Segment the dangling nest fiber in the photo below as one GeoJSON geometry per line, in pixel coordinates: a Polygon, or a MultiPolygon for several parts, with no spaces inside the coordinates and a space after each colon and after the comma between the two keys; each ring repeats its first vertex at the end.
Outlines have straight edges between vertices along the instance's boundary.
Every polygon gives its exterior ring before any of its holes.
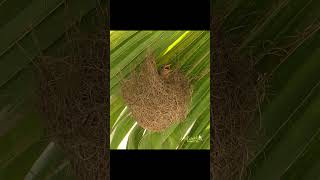
{"type": "Polygon", "coordinates": [[[140,72],[134,71],[128,79],[122,81],[121,86],[122,95],[128,106],[134,118],[141,127],[151,131],[162,131],[174,123],[183,121],[186,118],[188,105],[191,98],[192,90],[188,79],[180,72],[177,69],[172,71],[171,70],[163,69],[158,72],[156,65],[155,58],[152,53],[148,53],[140,69],[140,72]]]}

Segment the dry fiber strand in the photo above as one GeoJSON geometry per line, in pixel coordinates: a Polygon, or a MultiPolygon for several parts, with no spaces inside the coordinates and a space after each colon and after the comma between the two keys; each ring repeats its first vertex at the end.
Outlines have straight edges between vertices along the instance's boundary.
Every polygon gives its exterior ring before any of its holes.
{"type": "Polygon", "coordinates": [[[90,34],[78,33],[67,40],[64,50],[61,57],[42,57],[36,62],[40,79],[40,86],[39,90],[41,110],[48,129],[48,136],[57,144],[62,147],[71,164],[73,175],[78,180],[103,180],[108,179],[108,174],[107,170],[109,166],[107,151],[107,108],[107,100],[108,96],[106,88],[108,79],[107,54],[107,43],[105,31],[101,33],[92,33],[90,34]]]}
{"type": "Polygon", "coordinates": [[[157,70],[154,54],[148,53],[142,65],[139,72],[133,71],[129,78],[122,81],[121,86],[122,95],[128,106],[134,118],[140,126],[148,130],[159,132],[164,130],[174,123],[183,121],[186,118],[188,105],[189,104],[192,92],[190,84],[187,78],[180,72],[176,69],[170,71],[169,66],[165,66],[159,73],[157,70]]]}
{"type": "Polygon", "coordinates": [[[277,94],[277,88],[271,86],[270,82],[272,75],[278,68],[290,53],[294,52],[297,47],[309,36],[318,30],[320,25],[320,21],[314,21],[302,29],[287,32],[276,38],[265,39],[261,36],[245,46],[241,46],[251,37],[252,28],[262,27],[266,19],[270,18],[270,14],[274,12],[274,7],[278,7],[282,6],[282,1],[276,1],[271,3],[274,5],[262,9],[254,3],[245,3],[242,9],[248,14],[242,14],[244,22],[239,24],[238,20],[233,17],[235,14],[240,15],[240,11],[235,10],[233,5],[237,2],[232,0],[228,0],[222,6],[215,8],[212,12],[212,16],[211,27],[213,35],[211,39],[214,60],[213,65],[212,82],[213,95],[211,100],[213,104],[211,120],[212,125],[211,134],[211,177],[214,179],[232,180],[243,179],[249,179],[251,164],[249,164],[266,141],[266,135],[259,121],[261,117],[263,109],[277,94]],[[257,70],[257,66],[261,68],[267,72],[263,74],[257,70]],[[250,9],[254,10],[252,12],[246,11],[250,9]],[[249,19],[248,23],[245,19],[249,19]]]}
{"type": "Polygon", "coordinates": [[[234,53],[236,51],[237,45],[229,39],[226,34],[219,32],[218,26],[214,26],[215,31],[212,39],[214,51],[213,58],[214,56],[212,78],[212,88],[213,96],[211,97],[213,102],[211,122],[213,124],[211,132],[211,178],[215,179],[232,180],[239,179],[246,176],[246,167],[251,157],[253,157],[254,153],[251,147],[255,145],[259,136],[259,122],[257,117],[260,111],[260,104],[264,101],[267,78],[256,70],[254,57],[240,56],[234,53]]]}

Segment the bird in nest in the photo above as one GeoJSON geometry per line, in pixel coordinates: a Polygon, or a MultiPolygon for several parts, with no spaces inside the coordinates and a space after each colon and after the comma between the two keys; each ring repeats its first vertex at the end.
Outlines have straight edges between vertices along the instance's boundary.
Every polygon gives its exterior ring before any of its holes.
{"type": "Polygon", "coordinates": [[[167,64],[165,65],[164,65],[160,71],[160,75],[163,79],[167,80],[168,79],[171,72],[172,72],[171,68],[171,64],[167,64]]]}

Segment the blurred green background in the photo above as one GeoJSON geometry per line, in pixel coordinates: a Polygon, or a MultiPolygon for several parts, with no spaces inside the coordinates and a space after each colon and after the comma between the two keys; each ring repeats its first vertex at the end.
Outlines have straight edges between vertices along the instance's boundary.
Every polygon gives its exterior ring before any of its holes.
{"type": "Polygon", "coordinates": [[[0,180],[6,180],[37,179],[41,180],[46,179],[54,180],[73,179],[69,174],[70,168],[69,163],[58,146],[52,142],[46,137],[45,128],[36,108],[36,96],[35,92],[37,83],[32,62],[38,55],[50,55],[55,56],[64,43],[65,39],[65,33],[71,25],[66,23],[67,18],[75,23],[82,31],[89,31],[93,28],[92,19],[97,19],[96,15],[97,13],[96,8],[102,6],[105,1],[51,0],[1,0],[0,3],[0,180]]]}

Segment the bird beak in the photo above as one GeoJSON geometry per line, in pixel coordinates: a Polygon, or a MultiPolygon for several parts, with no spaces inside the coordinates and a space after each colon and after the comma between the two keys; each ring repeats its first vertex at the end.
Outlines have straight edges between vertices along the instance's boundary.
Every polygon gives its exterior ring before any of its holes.
{"type": "Polygon", "coordinates": [[[164,68],[164,69],[169,70],[171,65],[172,64],[167,64],[169,65],[165,65],[164,68]]]}

